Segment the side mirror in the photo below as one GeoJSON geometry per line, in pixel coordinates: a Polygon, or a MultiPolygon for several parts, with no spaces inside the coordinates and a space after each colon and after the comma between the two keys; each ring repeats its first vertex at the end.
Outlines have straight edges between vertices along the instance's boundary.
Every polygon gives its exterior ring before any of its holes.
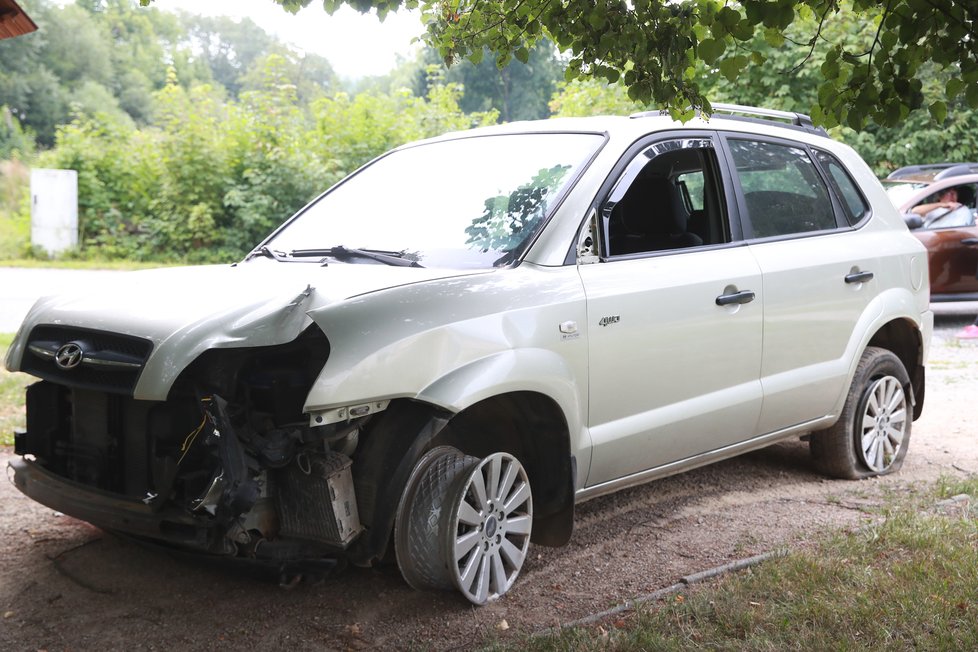
{"type": "Polygon", "coordinates": [[[908,213],[903,216],[906,224],[909,229],[912,230],[918,229],[922,227],[924,223],[923,218],[918,215],[912,213],[908,213]]]}

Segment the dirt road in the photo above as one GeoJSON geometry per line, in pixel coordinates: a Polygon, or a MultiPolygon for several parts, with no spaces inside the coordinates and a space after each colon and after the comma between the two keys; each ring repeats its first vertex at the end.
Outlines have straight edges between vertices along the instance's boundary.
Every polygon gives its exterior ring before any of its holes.
{"type": "MultiPolygon", "coordinates": [[[[319,585],[302,585],[290,590],[218,569],[206,568],[137,546],[28,501],[7,482],[0,483],[0,649],[273,649],[467,649],[492,637],[507,638],[603,610],[627,599],[674,583],[679,577],[786,545],[798,548],[829,527],[857,527],[870,517],[865,510],[880,503],[885,492],[904,491],[941,477],[978,472],[978,448],[974,442],[978,421],[978,342],[958,342],[952,335],[975,315],[941,308],[932,348],[925,414],[914,426],[910,451],[901,474],[880,480],[853,482],[826,480],[811,471],[806,444],[794,442],[579,505],[572,543],[560,549],[534,547],[516,588],[500,602],[477,610],[453,593],[413,593],[393,568],[381,570],[352,569],[319,585]]],[[[3,468],[12,451],[0,453],[3,468]]]]}

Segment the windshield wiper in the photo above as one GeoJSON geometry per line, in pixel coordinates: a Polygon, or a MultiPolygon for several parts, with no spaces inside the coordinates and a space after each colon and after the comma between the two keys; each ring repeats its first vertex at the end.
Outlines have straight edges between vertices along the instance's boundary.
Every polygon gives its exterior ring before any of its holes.
{"type": "Polygon", "coordinates": [[[294,250],[288,255],[296,257],[331,257],[340,260],[349,260],[355,258],[363,258],[394,266],[417,267],[422,267],[418,262],[406,259],[402,252],[391,252],[367,249],[349,248],[341,245],[328,248],[294,250]]]}
{"type": "Polygon", "coordinates": [[[267,257],[275,260],[281,262],[288,260],[284,252],[274,250],[265,245],[250,252],[243,261],[247,261],[259,256],[267,257]]]}

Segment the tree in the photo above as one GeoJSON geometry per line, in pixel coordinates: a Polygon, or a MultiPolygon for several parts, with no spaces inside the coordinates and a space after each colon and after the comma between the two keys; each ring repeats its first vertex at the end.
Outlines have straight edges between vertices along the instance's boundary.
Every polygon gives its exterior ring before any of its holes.
{"type": "MultiPolygon", "coordinates": [[[[484,58],[481,62],[462,61],[448,69],[444,76],[447,83],[460,83],[466,91],[458,103],[462,110],[469,113],[494,109],[498,111],[503,122],[520,120],[549,118],[548,102],[556,89],[557,82],[563,77],[563,64],[558,60],[556,50],[552,43],[545,40],[537,43],[530,51],[526,62],[512,61],[500,68],[492,58],[484,58]]],[[[438,53],[429,47],[422,55],[426,64],[437,65],[441,63],[438,53]]],[[[421,96],[427,92],[426,86],[422,85],[421,96]]]]}
{"type": "MultiPolygon", "coordinates": [[[[859,132],[843,126],[832,128],[833,136],[853,146],[881,177],[901,165],[948,161],[972,160],[978,150],[978,113],[968,110],[966,98],[960,95],[948,105],[947,119],[938,125],[927,112],[915,112],[893,128],[871,124],[859,132]]],[[[788,32],[785,41],[774,46],[758,35],[751,45],[765,60],[765,68],[749,68],[733,82],[722,75],[703,76],[699,81],[706,94],[715,102],[765,106],[774,109],[806,112],[817,103],[819,90],[824,80],[818,68],[798,66],[812,48],[795,36],[818,27],[806,21],[797,21],[788,32]]],[[[628,113],[641,110],[641,106],[628,99],[623,83],[607,84],[598,79],[585,82],[577,81],[564,83],[550,104],[554,113],[561,116],[590,115],[601,113],[628,113]]],[[[829,47],[829,43],[846,42],[850,48],[868,50],[875,36],[861,31],[854,14],[846,14],[822,25],[821,31],[826,41],[817,46],[816,52],[829,47]]],[[[919,97],[932,97],[942,92],[950,78],[937,64],[929,63],[921,67],[919,97]]]]}
{"type": "Polygon", "coordinates": [[[255,61],[267,53],[275,44],[275,39],[254,22],[246,18],[239,21],[223,16],[212,17],[183,14],[182,19],[187,30],[190,42],[200,58],[204,60],[211,71],[215,82],[221,85],[236,98],[242,87],[242,77],[255,61]]]}
{"type": "MultiPolygon", "coordinates": [[[[867,51],[872,48],[877,33],[861,29],[856,13],[845,13],[819,25],[816,17],[796,21],[786,33],[784,41],[775,38],[772,43],[758,35],[749,46],[765,59],[765,67],[748,69],[733,81],[720,74],[700,80],[708,95],[716,101],[762,106],[790,111],[808,112],[818,103],[820,94],[825,92],[823,71],[816,67],[799,65],[811,52],[820,56],[840,42],[852,51],[867,51]],[[824,39],[813,48],[800,37],[817,30],[824,39]]],[[[968,110],[966,94],[958,94],[947,106],[947,115],[936,122],[928,112],[919,111],[902,117],[897,124],[885,127],[870,123],[858,133],[846,127],[834,130],[834,135],[856,148],[881,176],[902,165],[947,161],[972,160],[978,150],[978,113],[968,110]]],[[[953,75],[935,62],[926,62],[919,67],[914,80],[907,88],[908,99],[915,105],[927,104],[927,98],[939,97],[952,82],[953,75]]]]}
{"type": "MultiPolygon", "coordinates": [[[[738,3],[716,0],[381,0],[323,0],[326,11],[334,11],[344,3],[362,11],[376,10],[380,18],[399,8],[419,8],[427,28],[426,40],[449,62],[466,57],[477,64],[486,49],[494,53],[499,66],[514,58],[526,62],[533,44],[546,37],[571,54],[567,78],[598,77],[614,82],[622,78],[632,99],[663,105],[678,117],[691,117],[693,108],[711,109],[700,80],[705,72],[735,80],[749,70],[766,66],[765,56],[752,46],[757,35],[776,47],[784,42],[789,28],[799,20],[811,20],[814,27],[803,40],[813,53],[797,63],[817,67],[824,79],[811,112],[816,121],[830,127],[841,123],[860,129],[871,122],[892,127],[926,104],[934,120],[943,122],[949,102],[962,95],[971,109],[978,108],[978,2],[953,0],[800,0],[742,0],[738,3]],[[817,57],[813,49],[824,39],[823,26],[850,13],[865,32],[872,35],[869,50],[851,48],[847,42],[834,42],[817,57]],[[926,63],[932,63],[947,74],[949,80],[936,96],[924,99],[918,74],[926,63]]],[[[272,0],[292,12],[310,4],[311,0],[272,0]]]]}

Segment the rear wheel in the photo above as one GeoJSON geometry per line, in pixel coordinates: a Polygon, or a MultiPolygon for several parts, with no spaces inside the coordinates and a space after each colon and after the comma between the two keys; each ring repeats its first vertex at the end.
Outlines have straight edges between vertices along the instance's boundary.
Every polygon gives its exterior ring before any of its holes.
{"type": "Polygon", "coordinates": [[[910,407],[910,384],[908,375],[901,361],[890,351],[869,346],[861,357],[841,415],[837,423],[830,428],[812,435],[810,447],[815,464],[821,472],[838,478],[856,479],[888,474],[897,471],[902,465],[909,444],[912,422],[912,411],[910,407]]]}

